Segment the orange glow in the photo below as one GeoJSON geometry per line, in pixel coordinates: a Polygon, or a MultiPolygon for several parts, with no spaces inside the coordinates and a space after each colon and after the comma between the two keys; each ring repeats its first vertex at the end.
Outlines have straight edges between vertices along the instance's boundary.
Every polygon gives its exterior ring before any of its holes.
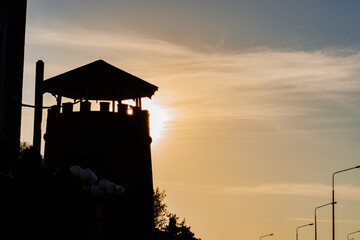
{"type": "Polygon", "coordinates": [[[160,139],[166,126],[166,124],[169,120],[170,118],[167,109],[161,106],[152,104],[151,103],[145,108],[150,111],[149,112],[150,116],[150,135],[153,139],[153,143],[160,139]]]}
{"type": "MultiPolygon", "coordinates": [[[[153,143],[155,143],[161,138],[167,123],[171,118],[171,116],[168,109],[162,105],[157,105],[149,99],[142,99],[142,108],[149,111],[150,119],[150,136],[152,137],[153,143]]],[[[133,106],[136,104],[131,100],[127,100],[122,102],[129,105],[128,112],[129,115],[132,115],[132,108],[129,106],[133,106]]]]}
{"type": "Polygon", "coordinates": [[[129,105],[127,109],[127,114],[129,115],[133,115],[133,107],[132,109],[129,105]]]}

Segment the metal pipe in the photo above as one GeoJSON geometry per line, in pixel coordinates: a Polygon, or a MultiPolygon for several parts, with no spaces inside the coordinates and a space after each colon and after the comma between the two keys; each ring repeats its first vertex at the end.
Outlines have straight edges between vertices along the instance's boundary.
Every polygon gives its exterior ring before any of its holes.
{"type": "MultiPolygon", "coordinates": [[[[335,197],[334,192],[334,180],[335,174],[347,171],[358,168],[360,168],[360,164],[359,166],[357,166],[350,168],[338,171],[333,173],[332,178],[332,202],[335,202],[334,195],[335,197]]],[[[333,203],[332,208],[332,240],[335,240],[335,206],[333,203]]]]}
{"type": "Polygon", "coordinates": [[[336,204],[336,202],[333,202],[319,206],[315,208],[315,217],[314,221],[315,225],[315,240],[317,240],[317,219],[316,210],[319,208],[327,206],[331,204],[334,204],[332,205],[336,204]]]}
{"type": "Polygon", "coordinates": [[[34,119],[34,123],[33,142],[33,146],[36,151],[40,153],[41,149],[41,125],[42,121],[43,99],[43,90],[42,88],[44,76],[44,63],[42,60],[38,60],[36,64],[35,86],[35,100],[34,119]]]}

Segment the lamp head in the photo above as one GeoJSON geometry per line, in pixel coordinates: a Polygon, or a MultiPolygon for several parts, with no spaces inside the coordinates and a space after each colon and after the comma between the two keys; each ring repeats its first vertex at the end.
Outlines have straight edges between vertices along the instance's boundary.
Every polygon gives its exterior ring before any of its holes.
{"type": "Polygon", "coordinates": [[[97,177],[91,169],[83,169],[80,174],[80,177],[85,183],[90,185],[96,182],[97,178],[97,177]]]}
{"type": "Polygon", "coordinates": [[[81,167],[77,165],[72,165],[74,166],[70,167],[70,171],[73,176],[76,177],[80,177],[81,171],[82,173],[82,169],[81,167]]]}

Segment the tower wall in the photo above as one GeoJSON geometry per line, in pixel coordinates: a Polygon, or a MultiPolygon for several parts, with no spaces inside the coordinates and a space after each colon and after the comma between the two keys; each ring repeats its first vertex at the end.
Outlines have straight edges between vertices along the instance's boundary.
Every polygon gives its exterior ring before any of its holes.
{"type": "Polygon", "coordinates": [[[121,197],[111,201],[110,205],[104,206],[104,222],[106,226],[104,234],[109,236],[105,239],[117,238],[121,235],[128,237],[132,235],[131,239],[140,239],[146,236],[154,228],[153,215],[153,188],[151,158],[151,138],[149,134],[149,112],[135,107],[132,115],[128,115],[125,111],[119,112],[88,111],[72,112],[60,112],[58,107],[54,107],[48,111],[47,127],[45,137],[45,152],[44,156],[45,166],[52,171],[59,169],[66,169],[73,165],[78,165],[83,168],[91,168],[99,179],[105,178],[124,187],[125,191],[121,197]]]}
{"type": "Polygon", "coordinates": [[[26,12],[27,0],[2,0],[0,3],[0,152],[1,156],[0,163],[0,171],[7,173],[13,172],[17,166],[18,162],[20,139],[21,112],[24,56],[26,17],[26,12]]]}

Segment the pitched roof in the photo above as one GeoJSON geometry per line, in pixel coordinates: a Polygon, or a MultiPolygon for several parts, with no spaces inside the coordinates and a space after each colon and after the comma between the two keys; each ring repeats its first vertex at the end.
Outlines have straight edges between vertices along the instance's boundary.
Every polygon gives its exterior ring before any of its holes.
{"type": "Polygon", "coordinates": [[[158,87],[147,82],[112,65],[102,60],[98,60],[96,61],[61,74],[48,79],[43,82],[43,93],[47,92],[52,94],[74,99],[84,98],[90,100],[122,100],[146,97],[151,98],[154,93],[158,90],[158,87]]]}

